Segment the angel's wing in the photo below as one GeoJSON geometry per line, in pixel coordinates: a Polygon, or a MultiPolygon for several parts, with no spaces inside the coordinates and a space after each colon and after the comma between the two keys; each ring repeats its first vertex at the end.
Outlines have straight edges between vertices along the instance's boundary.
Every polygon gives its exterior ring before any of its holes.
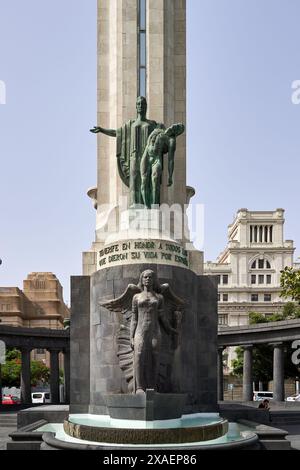
{"type": "Polygon", "coordinates": [[[133,284],[129,284],[124,293],[119,297],[115,299],[109,301],[103,302],[99,302],[100,305],[113,312],[125,314],[128,310],[131,310],[132,302],[134,295],[141,292],[141,289],[137,286],[133,284]]]}
{"type": "Polygon", "coordinates": [[[182,311],[184,308],[186,304],[186,302],[182,299],[176,295],[174,293],[169,285],[170,284],[164,284],[162,285],[161,286],[161,292],[164,297],[165,301],[171,305],[174,310],[178,311],[182,311]]]}

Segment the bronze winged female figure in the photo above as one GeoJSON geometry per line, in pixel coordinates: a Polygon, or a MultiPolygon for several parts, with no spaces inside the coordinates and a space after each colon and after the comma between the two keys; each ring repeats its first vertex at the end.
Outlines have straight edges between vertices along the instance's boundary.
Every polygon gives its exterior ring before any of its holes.
{"type": "Polygon", "coordinates": [[[116,313],[124,313],[125,325],[121,325],[121,329],[118,339],[119,350],[118,354],[121,368],[125,373],[129,392],[134,393],[144,393],[148,388],[157,390],[160,361],[160,356],[162,345],[162,329],[172,338],[171,344],[173,349],[176,349],[180,323],[185,302],[172,292],[168,284],[160,285],[154,271],[146,270],[141,274],[138,285],[130,284],[122,295],[118,298],[100,305],[116,313]],[[168,310],[171,315],[167,316],[168,310]]]}

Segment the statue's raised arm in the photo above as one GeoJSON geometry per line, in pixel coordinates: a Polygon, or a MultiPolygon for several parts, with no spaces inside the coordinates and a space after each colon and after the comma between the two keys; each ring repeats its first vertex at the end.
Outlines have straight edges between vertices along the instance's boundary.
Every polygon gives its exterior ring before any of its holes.
{"type": "Polygon", "coordinates": [[[100,127],[96,127],[96,126],[92,129],[90,129],[90,132],[95,133],[103,133],[105,135],[112,137],[116,137],[117,135],[117,131],[112,129],[107,129],[100,127]]]}

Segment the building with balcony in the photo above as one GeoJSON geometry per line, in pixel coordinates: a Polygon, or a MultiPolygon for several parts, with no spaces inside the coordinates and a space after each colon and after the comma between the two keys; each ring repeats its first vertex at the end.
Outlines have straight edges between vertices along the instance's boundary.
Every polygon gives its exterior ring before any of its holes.
{"type": "Polygon", "coordinates": [[[270,316],[280,311],[286,301],[280,297],[280,283],[281,271],[287,266],[298,267],[294,262],[294,247],[293,240],[284,240],[284,209],[278,209],[274,211],[250,211],[246,209],[240,209],[233,222],[228,228],[228,243],[225,249],[219,256],[215,262],[205,262],[204,267],[204,273],[208,275],[216,275],[219,281],[218,302],[219,325],[241,326],[249,324],[249,313],[255,311],[270,316]]]}

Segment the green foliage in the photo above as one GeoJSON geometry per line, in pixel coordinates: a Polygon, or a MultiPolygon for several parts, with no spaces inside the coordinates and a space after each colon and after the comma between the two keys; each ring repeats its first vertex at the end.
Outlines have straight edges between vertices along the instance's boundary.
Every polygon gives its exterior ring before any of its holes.
{"type": "Polygon", "coordinates": [[[281,289],[282,287],[281,297],[286,298],[290,298],[300,304],[300,270],[296,271],[291,267],[286,267],[281,273],[281,289]]]}
{"type": "MultiPolygon", "coordinates": [[[[16,349],[9,348],[6,352],[6,363],[2,365],[1,369],[2,381],[2,387],[20,387],[21,361],[21,353],[16,349]]],[[[50,369],[46,367],[44,363],[39,361],[31,361],[31,385],[35,386],[39,383],[45,383],[49,382],[50,374],[50,369]]]]}
{"type": "Polygon", "coordinates": [[[20,386],[20,382],[21,364],[16,361],[17,360],[11,360],[13,361],[8,361],[4,364],[1,366],[2,384],[3,387],[18,387],[20,386]]]}
{"type": "Polygon", "coordinates": [[[265,323],[268,321],[266,317],[262,314],[258,312],[250,312],[249,315],[249,324],[252,324],[265,323]]]}
{"type": "Polygon", "coordinates": [[[43,362],[37,361],[31,361],[31,385],[34,386],[38,385],[38,383],[47,383],[49,382],[50,374],[50,370],[43,362]]]}
{"type": "MultiPolygon", "coordinates": [[[[254,381],[258,381],[267,382],[271,380],[273,372],[273,367],[272,350],[270,346],[266,345],[260,345],[260,346],[253,348],[253,369],[252,367],[254,381]]],[[[239,377],[243,375],[243,351],[244,351],[242,347],[237,347],[236,350],[237,358],[232,362],[233,370],[233,375],[237,376],[239,377]]]]}
{"type": "Polygon", "coordinates": [[[272,315],[266,316],[258,312],[249,312],[249,324],[255,324],[273,322],[281,321],[291,319],[295,319],[300,318],[300,307],[296,303],[292,302],[287,302],[283,307],[281,311],[272,315]]]}
{"type": "Polygon", "coordinates": [[[300,306],[293,302],[287,302],[284,306],[282,310],[282,314],[285,320],[286,319],[293,319],[300,318],[300,306]]]}
{"type": "Polygon", "coordinates": [[[21,352],[18,350],[14,348],[8,348],[6,351],[6,361],[9,361],[17,359],[21,360],[21,352]]]}

